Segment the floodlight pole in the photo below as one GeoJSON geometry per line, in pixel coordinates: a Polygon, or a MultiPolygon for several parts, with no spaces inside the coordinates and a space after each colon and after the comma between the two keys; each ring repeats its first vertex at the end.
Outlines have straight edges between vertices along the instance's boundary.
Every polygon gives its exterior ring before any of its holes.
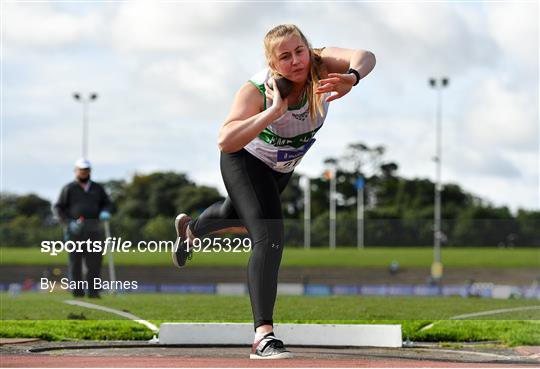
{"type": "Polygon", "coordinates": [[[80,92],[74,92],[72,96],[77,102],[81,102],[83,106],[83,114],[82,125],[83,123],[82,132],[82,158],[88,159],[88,113],[89,103],[96,100],[98,96],[98,94],[94,92],[89,94],[88,98],[84,98],[80,92]]]}
{"type": "Polygon", "coordinates": [[[330,169],[330,176],[331,174],[330,182],[329,201],[330,199],[329,226],[329,246],[331,250],[335,250],[336,246],[336,196],[336,166],[332,165],[330,169]]]}
{"type": "Polygon", "coordinates": [[[310,178],[307,176],[302,176],[301,179],[301,187],[303,187],[304,197],[304,249],[310,249],[311,243],[311,197],[310,178]]]}
{"type": "Polygon", "coordinates": [[[336,247],[336,202],[337,198],[336,193],[336,182],[337,164],[335,159],[326,159],[325,162],[327,168],[324,173],[324,178],[329,181],[329,248],[333,251],[336,247]]]}
{"type": "Polygon", "coordinates": [[[442,189],[441,178],[442,156],[442,89],[448,86],[449,82],[448,78],[444,77],[439,79],[431,78],[429,80],[430,87],[434,88],[437,92],[436,117],[436,155],[434,158],[436,165],[436,179],[434,195],[434,258],[432,266],[431,275],[434,280],[439,280],[442,276],[441,251],[440,252],[442,235],[441,228],[441,193],[442,189]]]}
{"type": "Polygon", "coordinates": [[[364,249],[364,192],[365,182],[363,177],[358,177],[356,180],[355,186],[357,189],[357,249],[364,249]]]}

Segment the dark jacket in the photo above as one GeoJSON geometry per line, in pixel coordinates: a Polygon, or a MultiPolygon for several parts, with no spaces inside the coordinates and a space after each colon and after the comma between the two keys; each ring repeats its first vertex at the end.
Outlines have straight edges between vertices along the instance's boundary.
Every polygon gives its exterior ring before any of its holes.
{"type": "Polygon", "coordinates": [[[87,223],[94,223],[97,225],[99,218],[99,213],[104,210],[111,211],[111,202],[103,187],[98,183],[91,181],[88,192],[84,191],[77,181],[73,181],[63,187],[58,200],[55,204],[53,209],[55,214],[63,224],[67,224],[72,220],[76,220],[83,216],[87,223]]]}

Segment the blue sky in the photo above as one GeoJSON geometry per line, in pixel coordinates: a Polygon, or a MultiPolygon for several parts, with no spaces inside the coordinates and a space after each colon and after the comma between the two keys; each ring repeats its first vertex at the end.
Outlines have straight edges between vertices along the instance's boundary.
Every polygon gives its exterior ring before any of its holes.
{"type": "Polygon", "coordinates": [[[280,23],[297,23],[315,46],[339,46],[371,50],[377,55],[377,67],[349,95],[332,103],[325,127],[319,132],[317,142],[296,171],[311,176],[321,175],[325,157],[340,155],[347,143],[358,142],[387,146],[386,159],[398,162],[400,176],[434,178],[435,125],[435,92],[428,87],[429,76],[449,76],[451,85],[443,92],[443,181],[456,183],[497,205],[531,209],[540,209],[539,168],[538,79],[538,2],[366,2],[274,3],[270,2],[204,3],[134,1],[113,3],[38,3],[4,2],[2,16],[3,76],[2,117],[2,190],[17,193],[35,192],[53,201],[62,185],[71,180],[74,161],[81,155],[81,106],[71,98],[72,91],[98,91],[99,99],[90,106],[90,133],[89,156],[94,165],[94,179],[129,178],[133,173],[166,170],[185,172],[197,182],[217,187],[224,193],[219,170],[217,133],[238,87],[264,66],[262,40],[267,30],[280,23]]]}

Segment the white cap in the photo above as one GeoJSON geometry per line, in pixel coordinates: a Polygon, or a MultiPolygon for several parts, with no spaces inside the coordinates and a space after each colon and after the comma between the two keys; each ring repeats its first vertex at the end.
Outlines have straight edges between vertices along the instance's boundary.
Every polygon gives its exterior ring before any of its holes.
{"type": "Polygon", "coordinates": [[[91,167],[91,165],[89,161],[83,158],[79,159],[75,162],[75,167],[81,169],[90,169],[91,167]]]}

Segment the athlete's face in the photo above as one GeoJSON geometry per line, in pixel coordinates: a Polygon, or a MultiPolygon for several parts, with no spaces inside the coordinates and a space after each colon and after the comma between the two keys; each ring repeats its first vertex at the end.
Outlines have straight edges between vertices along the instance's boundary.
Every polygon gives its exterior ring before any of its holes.
{"type": "Polygon", "coordinates": [[[306,82],[310,67],[310,54],[307,46],[298,35],[291,35],[283,38],[275,43],[273,51],[273,59],[271,65],[273,69],[286,78],[294,82],[301,83],[306,82]]]}

